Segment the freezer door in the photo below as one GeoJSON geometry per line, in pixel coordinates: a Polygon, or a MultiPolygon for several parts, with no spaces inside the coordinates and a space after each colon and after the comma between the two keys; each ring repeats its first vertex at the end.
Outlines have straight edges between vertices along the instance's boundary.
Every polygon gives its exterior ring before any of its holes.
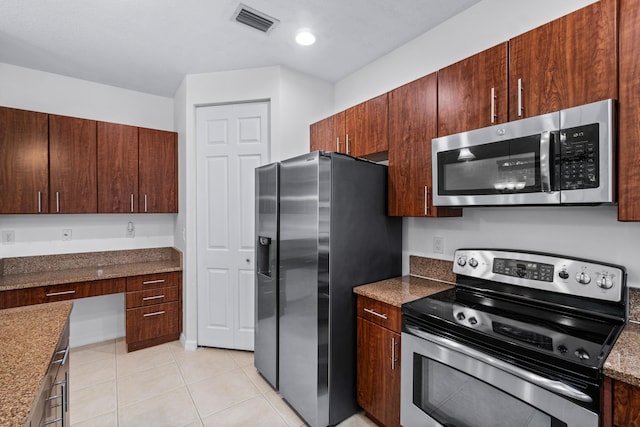
{"type": "Polygon", "coordinates": [[[280,357],[279,389],[281,394],[311,427],[328,425],[328,256],[329,218],[330,160],[317,152],[281,162],[280,179],[280,357]]]}
{"type": "Polygon", "coordinates": [[[257,369],[274,388],[278,388],[278,291],[278,173],[279,169],[278,163],[268,165],[256,168],[256,209],[255,264],[256,268],[255,293],[255,339],[254,362],[257,369]]]}

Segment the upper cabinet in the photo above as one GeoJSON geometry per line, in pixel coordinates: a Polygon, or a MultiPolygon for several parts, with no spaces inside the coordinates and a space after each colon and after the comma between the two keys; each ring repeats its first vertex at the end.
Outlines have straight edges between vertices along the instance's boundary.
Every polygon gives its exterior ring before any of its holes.
{"type": "Polygon", "coordinates": [[[577,11],[509,40],[509,121],[534,116],[600,100],[617,98],[617,28],[616,24],[617,8],[617,0],[601,0],[577,11]]]}
{"type": "Polygon", "coordinates": [[[619,125],[618,132],[618,220],[623,221],[640,221],[640,168],[636,165],[640,164],[640,46],[638,42],[640,38],[640,2],[633,0],[620,0],[620,64],[619,74],[620,84],[618,110],[619,125]]]}
{"type": "Polygon", "coordinates": [[[388,105],[387,94],[383,94],[310,125],[310,151],[322,150],[339,152],[358,157],[364,157],[388,151],[387,125],[388,105]]]}
{"type": "Polygon", "coordinates": [[[99,122],[97,126],[98,206],[98,213],[133,213],[138,211],[138,128],[114,123],[99,122]]]}
{"type": "Polygon", "coordinates": [[[319,150],[326,151],[332,151],[346,153],[345,134],[345,112],[341,112],[310,125],[310,152],[319,150]]]}
{"type": "Polygon", "coordinates": [[[506,42],[458,62],[438,71],[438,136],[444,136],[506,122],[508,118],[508,43],[506,42]]]}
{"type": "Polygon", "coordinates": [[[389,106],[389,157],[388,162],[389,186],[388,212],[390,216],[427,216],[431,217],[446,216],[461,216],[461,209],[437,208],[432,205],[431,142],[437,133],[437,75],[434,73],[395,89],[388,94],[389,106]]]}
{"type": "Polygon", "coordinates": [[[96,121],[77,118],[53,115],[49,115],[49,176],[50,186],[49,213],[97,213],[97,207],[96,121]]]}
{"type": "Polygon", "coordinates": [[[177,134],[173,132],[140,128],[138,136],[138,161],[139,189],[139,212],[146,213],[174,213],[178,211],[177,168],[177,134]]]}
{"type": "Polygon", "coordinates": [[[345,111],[345,133],[346,153],[358,157],[363,157],[388,151],[388,95],[384,94],[350,108],[345,111]]]}
{"type": "Polygon", "coordinates": [[[0,107],[0,214],[21,214],[48,213],[48,121],[47,114],[43,113],[0,107]]]}

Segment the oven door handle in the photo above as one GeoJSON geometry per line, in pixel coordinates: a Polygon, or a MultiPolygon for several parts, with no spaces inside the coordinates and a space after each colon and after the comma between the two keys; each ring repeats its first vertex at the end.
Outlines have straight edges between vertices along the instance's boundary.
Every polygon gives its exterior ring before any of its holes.
{"type": "Polygon", "coordinates": [[[468,356],[490,365],[546,389],[571,398],[588,403],[592,402],[592,398],[584,393],[561,382],[549,379],[515,366],[449,339],[431,334],[410,326],[405,326],[409,333],[442,346],[448,349],[468,356]]]}

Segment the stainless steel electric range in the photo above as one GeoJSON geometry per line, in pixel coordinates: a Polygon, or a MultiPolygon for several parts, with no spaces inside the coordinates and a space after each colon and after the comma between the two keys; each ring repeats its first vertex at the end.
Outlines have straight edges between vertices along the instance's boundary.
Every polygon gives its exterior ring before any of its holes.
{"type": "Polygon", "coordinates": [[[606,263],[550,254],[494,249],[462,249],[455,252],[453,271],[458,275],[455,288],[403,305],[401,423],[404,427],[423,426],[472,427],[599,427],[603,386],[602,365],[628,318],[626,272],[623,267],[606,263]]]}

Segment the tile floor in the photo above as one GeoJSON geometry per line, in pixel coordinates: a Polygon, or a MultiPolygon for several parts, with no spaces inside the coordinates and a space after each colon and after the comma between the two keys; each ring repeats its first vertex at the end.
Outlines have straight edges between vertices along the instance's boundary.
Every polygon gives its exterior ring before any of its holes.
{"type": "MultiPolygon", "coordinates": [[[[73,427],[131,426],[135,427],[232,426],[298,427],[306,425],[257,372],[253,365],[253,353],[220,349],[200,348],[194,352],[186,352],[177,341],[127,354],[124,338],[72,349],[70,359],[70,422],[73,427]]],[[[341,423],[339,427],[376,427],[363,414],[357,414],[341,423]]]]}

